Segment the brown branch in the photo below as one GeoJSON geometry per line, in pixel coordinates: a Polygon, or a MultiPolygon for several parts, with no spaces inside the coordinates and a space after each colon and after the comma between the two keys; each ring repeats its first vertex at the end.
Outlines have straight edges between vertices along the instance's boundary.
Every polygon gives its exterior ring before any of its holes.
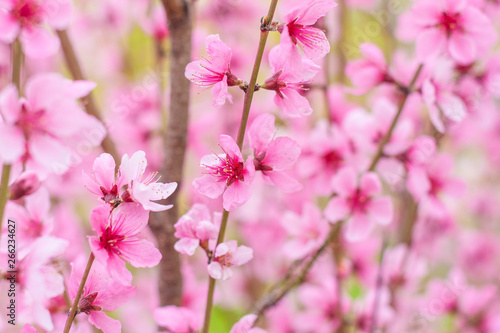
{"type": "MultiPolygon", "coordinates": [[[[66,30],[55,30],[60,40],[65,60],[69,70],[74,80],[86,80],[77,57],[73,46],[66,30]]],[[[93,98],[92,93],[81,99],[88,114],[92,115],[100,121],[104,123],[100,112],[93,98]]],[[[108,133],[103,140],[101,144],[103,150],[113,156],[117,168],[120,161],[120,159],[115,145],[108,133]]]]}
{"type": "Polygon", "coordinates": [[[178,188],[165,202],[174,205],[172,209],[162,212],[151,214],[150,226],[157,239],[159,249],[162,254],[162,259],[159,266],[159,292],[161,305],[181,305],[183,283],[180,267],[180,257],[173,247],[176,240],[174,236],[174,225],[178,219],[179,212],[178,197],[182,187],[183,169],[187,139],[187,132],[189,111],[190,83],[184,76],[185,67],[191,61],[192,5],[186,1],[180,0],[162,0],[167,16],[170,39],[170,103],[167,120],[167,129],[164,135],[164,163],[161,173],[161,180],[167,182],[177,182],[178,188]]]}

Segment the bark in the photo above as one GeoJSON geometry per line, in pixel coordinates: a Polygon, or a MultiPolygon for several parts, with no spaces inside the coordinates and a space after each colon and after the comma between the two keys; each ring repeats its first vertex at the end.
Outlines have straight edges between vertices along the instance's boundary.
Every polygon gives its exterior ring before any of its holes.
{"type": "Polygon", "coordinates": [[[168,110],[167,125],[164,137],[164,153],[165,159],[163,167],[160,173],[162,182],[178,182],[178,189],[164,202],[175,206],[171,209],[163,212],[151,213],[150,226],[158,241],[158,247],[163,257],[159,266],[159,292],[161,305],[181,305],[183,282],[180,267],[180,257],[173,247],[176,241],[174,234],[174,225],[178,219],[179,209],[178,198],[182,187],[184,159],[186,147],[190,90],[190,83],[184,76],[185,67],[191,59],[192,4],[185,0],[162,0],[167,15],[170,38],[170,105],[168,110]]]}

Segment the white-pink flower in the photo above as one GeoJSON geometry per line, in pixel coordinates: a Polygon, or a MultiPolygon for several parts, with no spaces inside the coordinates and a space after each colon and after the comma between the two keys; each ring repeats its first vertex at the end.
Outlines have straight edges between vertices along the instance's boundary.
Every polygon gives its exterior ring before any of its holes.
{"type": "Polygon", "coordinates": [[[297,161],[300,155],[301,149],[297,142],[287,137],[282,137],[274,138],[275,133],[274,116],[267,114],[262,114],[253,121],[248,131],[248,138],[251,146],[254,152],[254,162],[256,171],[261,171],[265,181],[274,185],[286,192],[295,192],[302,189],[302,185],[295,179],[288,175],[287,170],[291,168],[297,161]]]}
{"type": "Polygon", "coordinates": [[[110,154],[104,153],[94,160],[92,176],[89,176],[83,171],[84,182],[89,191],[99,196],[102,201],[114,208],[119,206],[123,202],[136,202],[142,205],[145,210],[152,211],[163,211],[171,208],[173,205],[164,205],[153,202],[151,202],[168,198],[177,188],[177,183],[162,183],[158,182],[159,178],[155,179],[157,173],[150,173],[146,176],[144,175],[147,167],[147,162],[144,151],[137,151],[130,157],[126,153],[122,158],[118,174],[115,171],[115,162],[113,158],[110,154]]]}
{"type": "Polygon", "coordinates": [[[349,61],[346,66],[345,70],[346,74],[350,79],[356,88],[355,93],[357,94],[361,94],[365,93],[379,84],[385,81],[389,81],[391,80],[387,73],[388,69],[385,58],[379,47],[371,43],[364,43],[359,46],[363,58],[349,61]]]}
{"type": "Polygon", "coordinates": [[[245,264],[253,258],[253,251],[251,248],[244,246],[237,246],[237,241],[228,241],[218,245],[214,252],[212,262],[208,266],[208,270],[209,274],[212,278],[225,280],[231,277],[233,273],[231,267],[245,264]]]}
{"type": "MultiPolygon", "coordinates": [[[[184,215],[179,220],[174,226],[176,231],[174,236],[180,239],[175,243],[174,248],[180,253],[189,255],[193,255],[196,249],[200,244],[203,248],[208,249],[208,240],[217,239],[218,229],[212,221],[209,210],[204,204],[194,204],[192,208],[184,215]]],[[[220,219],[221,214],[219,213],[214,214],[214,219],[220,219]]]]}
{"type": "Polygon", "coordinates": [[[225,153],[218,155],[213,154],[204,156],[201,160],[201,166],[205,168],[205,175],[193,181],[193,186],[202,194],[210,198],[215,199],[223,194],[223,206],[226,211],[232,210],[248,201],[251,195],[250,186],[249,186],[253,179],[255,172],[255,167],[251,156],[245,161],[238,146],[230,136],[224,135],[220,135],[220,146],[225,153]]]}
{"type": "Polygon", "coordinates": [[[392,221],[393,215],[393,210],[392,203],[389,197],[382,197],[378,196],[382,191],[382,186],[378,177],[375,173],[371,172],[364,173],[361,177],[358,184],[357,173],[353,168],[347,167],[339,171],[333,180],[333,186],[334,190],[337,195],[331,199],[324,211],[325,216],[330,222],[335,223],[346,218],[346,238],[350,241],[356,241],[364,239],[369,236],[374,227],[374,222],[383,225],[387,225],[392,221]]]}
{"type": "Polygon", "coordinates": [[[224,105],[226,98],[232,104],[232,97],[228,92],[228,86],[239,85],[241,82],[235,75],[231,73],[230,66],[232,51],[225,43],[221,41],[218,34],[216,35],[209,35],[206,39],[206,53],[210,59],[203,58],[202,60],[193,61],[186,66],[185,77],[198,86],[203,87],[208,87],[213,86],[211,93],[213,100],[213,106],[218,107],[224,105]]]}

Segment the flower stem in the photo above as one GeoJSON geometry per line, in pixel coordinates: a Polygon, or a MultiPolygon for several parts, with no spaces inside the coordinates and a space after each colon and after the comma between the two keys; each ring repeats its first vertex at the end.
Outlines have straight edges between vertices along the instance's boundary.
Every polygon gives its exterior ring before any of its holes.
{"type": "Polygon", "coordinates": [[[410,84],[407,89],[405,89],[403,98],[401,102],[397,112],[386,134],[381,141],[378,147],[377,152],[374,157],[368,170],[373,172],[378,162],[383,155],[383,150],[390,139],[405,105],[408,97],[412,92],[417,79],[423,67],[423,64],[420,64],[415,73],[410,84]]]}
{"type": "MultiPolygon", "coordinates": [[[[16,87],[20,96],[21,94],[20,84],[21,80],[21,76],[22,56],[23,56],[20,42],[16,39],[12,44],[12,82],[16,87]]],[[[1,234],[1,229],[5,207],[9,196],[9,181],[11,170],[11,164],[4,164],[2,168],[2,172],[0,184],[0,232],[1,234]]]]}
{"type": "Polygon", "coordinates": [[[69,333],[71,327],[74,320],[80,299],[87,279],[91,268],[95,258],[93,253],[91,253],[88,260],[85,270],[83,275],[76,295],[70,312],[66,321],[63,333],[69,333]]]}
{"type": "MultiPolygon", "coordinates": [[[[268,35],[269,31],[261,28],[261,33],[260,38],[259,45],[253,68],[252,73],[246,94],[245,94],[243,110],[238,133],[237,139],[236,141],[240,149],[242,148],[247,123],[256,83],[268,35]]],[[[262,19],[262,26],[266,26],[271,23],[275,12],[278,0],[272,0],[267,16],[262,19]]]]}
{"type": "MultiPolygon", "coordinates": [[[[301,284],[305,279],[308,272],[312,267],[314,263],[326,249],[331,242],[338,238],[341,231],[342,226],[344,222],[340,221],[330,232],[321,247],[314,252],[308,262],[301,268],[297,274],[290,274],[288,278],[283,280],[283,282],[277,286],[273,288],[265,295],[261,299],[257,304],[254,312],[260,317],[270,308],[275,305],[290,291],[301,284]]],[[[424,65],[420,64],[408,88],[404,90],[404,96],[397,113],[386,135],[380,143],[378,150],[371,163],[369,170],[373,171],[381,158],[383,150],[390,138],[403,109],[409,95],[412,91],[416,81],[424,65]]],[[[334,254],[336,262],[340,262],[339,254],[337,250],[334,254]]]]}
{"type": "MultiPolygon", "coordinates": [[[[245,94],[243,109],[236,142],[241,151],[243,145],[251,104],[256,87],[256,83],[260,68],[269,30],[265,29],[271,23],[277,6],[278,0],[272,0],[267,16],[262,19],[260,40],[249,84],[245,94]]],[[[213,306],[213,296],[215,288],[215,280],[211,276],[209,279],[209,284],[204,322],[202,330],[202,333],[208,333],[209,329],[211,314],[213,306]]],[[[222,218],[216,245],[214,251],[219,244],[223,242],[228,219],[229,215],[228,211],[224,210],[222,218]]],[[[213,256],[208,260],[211,261],[213,256]]]]}

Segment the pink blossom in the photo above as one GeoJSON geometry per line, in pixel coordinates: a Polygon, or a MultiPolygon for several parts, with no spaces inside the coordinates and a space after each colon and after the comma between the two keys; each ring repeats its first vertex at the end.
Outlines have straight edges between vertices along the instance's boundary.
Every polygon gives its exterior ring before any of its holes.
{"type": "Polygon", "coordinates": [[[249,200],[251,193],[249,185],[253,179],[255,171],[255,167],[251,156],[245,161],[238,146],[230,136],[224,135],[220,135],[220,146],[225,154],[217,155],[213,154],[204,156],[201,160],[201,166],[206,169],[206,174],[203,176],[194,180],[193,185],[200,193],[210,198],[215,199],[223,194],[223,206],[226,211],[230,211],[237,207],[242,205],[249,200]]]}
{"type": "MultiPolygon", "coordinates": [[[[178,240],[174,246],[175,249],[182,254],[193,255],[195,250],[199,245],[208,251],[208,241],[217,239],[218,229],[212,221],[208,208],[202,204],[194,204],[190,210],[180,218],[178,222],[174,226],[176,231],[174,236],[180,239],[178,240]]],[[[218,217],[220,220],[220,213],[218,213],[218,217]]]]}
{"type": "Polygon", "coordinates": [[[172,332],[179,333],[189,333],[196,332],[200,329],[201,325],[201,321],[198,315],[191,310],[187,308],[183,307],[171,306],[168,306],[155,309],[154,314],[155,321],[161,326],[166,328],[168,330],[164,333],[172,332]]]}
{"type": "Polygon", "coordinates": [[[355,90],[356,94],[364,94],[378,85],[383,82],[389,81],[388,68],[384,55],[377,45],[370,43],[364,43],[359,46],[363,58],[354,60],[348,62],[345,70],[347,75],[351,80],[357,89],[355,90]]]}
{"type": "Polygon", "coordinates": [[[151,173],[144,177],[147,165],[147,160],[143,151],[137,151],[129,158],[128,154],[123,155],[119,172],[115,176],[115,162],[113,158],[110,154],[104,153],[94,160],[92,176],[89,176],[83,172],[85,186],[94,194],[98,195],[102,201],[108,204],[113,208],[117,207],[123,202],[138,202],[145,210],[152,211],[163,211],[171,208],[173,205],[164,205],[152,202],[158,200],[167,199],[175,190],[178,184],[174,183],[160,183],[155,177],[157,173],[151,173]]]}
{"type": "Polygon", "coordinates": [[[47,24],[54,29],[62,30],[68,27],[71,17],[72,5],[70,0],[3,0],[0,4],[0,41],[7,43],[12,43],[18,36],[20,40],[24,51],[28,56],[35,58],[40,58],[49,56],[55,54],[59,48],[59,40],[55,35],[50,33],[43,25],[47,24]]]}
{"type": "Polygon", "coordinates": [[[417,56],[422,60],[438,54],[444,51],[455,61],[460,64],[468,64],[474,61],[492,46],[497,38],[496,32],[489,18],[478,8],[472,5],[466,0],[442,0],[438,1],[428,0],[423,0],[417,2],[409,13],[400,17],[401,27],[399,34],[402,39],[410,41],[416,40],[417,56]]]}
{"type": "Polygon", "coordinates": [[[302,152],[301,157],[298,162],[297,170],[300,176],[304,177],[308,181],[304,184],[309,184],[318,195],[330,195],[333,190],[331,179],[341,168],[348,164],[352,155],[352,147],[350,143],[349,138],[342,129],[325,121],[319,121],[308,137],[306,142],[302,144],[302,152]]]}
{"type": "Polygon", "coordinates": [[[257,327],[253,327],[254,324],[256,319],[257,319],[257,315],[253,314],[249,314],[244,316],[236,323],[234,325],[230,331],[229,333],[265,333],[267,332],[257,327]]]}
{"type": "Polygon", "coordinates": [[[251,248],[244,246],[237,246],[237,241],[227,241],[218,245],[214,252],[213,258],[212,262],[208,266],[208,270],[209,274],[212,278],[225,280],[231,277],[233,273],[231,267],[245,264],[253,258],[253,252],[251,248]]]}
{"type": "Polygon", "coordinates": [[[333,180],[333,186],[337,196],[331,199],[324,211],[326,217],[332,224],[346,218],[346,238],[350,241],[356,241],[364,239],[370,234],[374,227],[374,222],[382,225],[386,225],[390,223],[393,217],[393,212],[392,203],[389,197],[381,197],[377,196],[382,192],[382,186],[378,177],[375,173],[369,172],[362,174],[358,184],[356,171],[353,168],[347,167],[339,171],[333,180]]]}
{"type": "Polygon", "coordinates": [[[336,3],[331,0],[304,0],[297,3],[285,16],[284,23],[277,28],[282,34],[282,38],[289,37],[295,45],[299,44],[307,57],[314,59],[318,59],[323,57],[330,52],[330,45],[323,31],[319,29],[312,27],[318,19],[326,15],[329,10],[336,6],[336,3]]]}
{"type": "Polygon", "coordinates": [[[283,246],[283,251],[286,256],[292,259],[299,259],[309,254],[320,247],[326,238],[329,228],[328,224],[323,218],[321,212],[314,204],[307,202],[302,209],[302,214],[298,215],[291,212],[287,212],[283,215],[281,224],[292,238],[283,246]]]}
{"type": "Polygon", "coordinates": [[[0,92],[0,115],[3,121],[0,125],[0,144],[3,148],[0,152],[0,156],[6,163],[21,162],[27,164],[29,169],[45,173],[49,171],[60,173],[65,172],[75,160],[71,156],[77,145],[89,132],[94,136],[91,145],[99,145],[106,132],[102,124],[82,110],[76,100],[87,95],[95,86],[93,82],[83,81],[71,81],[55,73],[45,73],[32,76],[26,84],[24,92],[25,97],[19,98],[17,90],[13,84],[9,85],[0,92]]]}
{"type": "MultiPolygon", "coordinates": [[[[273,48],[269,53],[269,62],[273,70],[273,76],[266,80],[262,88],[269,90],[273,90],[277,93],[273,101],[283,112],[287,117],[294,118],[306,116],[311,114],[312,110],[307,99],[300,95],[298,91],[305,90],[304,86],[316,75],[320,68],[310,60],[305,58],[301,57],[288,36],[284,34],[281,44],[273,48]]],[[[288,30],[285,26],[284,31],[288,30]]]]}
{"type": "Polygon", "coordinates": [[[275,120],[274,116],[267,114],[262,114],[255,119],[249,128],[248,133],[250,144],[254,152],[254,159],[255,169],[262,172],[263,177],[265,181],[274,185],[286,192],[295,192],[302,189],[302,185],[285,171],[291,168],[297,161],[301,151],[297,142],[287,137],[274,138],[275,130],[275,120]]]}
{"type": "Polygon", "coordinates": [[[185,75],[188,79],[196,85],[202,87],[208,87],[213,86],[211,91],[213,100],[214,107],[219,107],[224,105],[226,98],[232,104],[232,97],[227,90],[228,86],[233,86],[238,85],[242,82],[231,72],[230,65],[232,54],[231,50],[225,43],[221,41],[218,34],[216,35],[211,35],[206,38],[206,53],[211,60],[205,58],[189,63],[186,68],[185,75]]]}
{"type": "MultiPolygon", "coordinates": [[[[117,320],[107,316],[103,311],[114,311],[134,297],[136,293],[136,286],[124,286],[117,282],[112,280],[106,272],[105,268],[101,266],[99,262],[93,264],[84,287],[81,297],[78,304],[78,313],[83,313],[87,315],[90,323],[105,333],[117,333],[121,332],[121,323],[117,320]]],[[[68,286],[68,290],[71,300],[75,298],[83,273],[81,269],[78,269],[73,266],[68,286]]]]}
{"type": "Polygon", "coordinates": [[[424,80],[422,87],[422,97],[429,111],[430,120],[438,132],[444,133],[447,122],[453,122],[457,123],[462,121],[467,115],[467,107],[463,100],[454,92],[454,83],[452,83],[452,72],[448,62],[437,62],[433,70],[433,74],[424,80]]]}
{"type": "Polygon", "coordinates": [[[97,260],[103,264],[107,269],[112,278],[124,285],[130,285],[132,279],[132,275],[126,268],[126,261],[135,267],[152,267],[158,264],[162,256],[154,244],[142,238],[140,232],[146,227],[148,220],[149,212],[144,210],[137,203],[123,203],[116,209],[111,212],[109,206],[103,205],[96,207],[91,213],[91,222],[93,230],[96,232],[97,236],[89,236],[89,240],[91,248],[97,260]]]}
{"type": "Polygon", "coordinates": [[[159,4],[152,5],[149,15],[145,15],[140,21],[141,26],[147,34],[153,36],[156,40],[161,42],[166,39],[169,35],[167,24],[167,19],[165,9],[159,4]]]}

